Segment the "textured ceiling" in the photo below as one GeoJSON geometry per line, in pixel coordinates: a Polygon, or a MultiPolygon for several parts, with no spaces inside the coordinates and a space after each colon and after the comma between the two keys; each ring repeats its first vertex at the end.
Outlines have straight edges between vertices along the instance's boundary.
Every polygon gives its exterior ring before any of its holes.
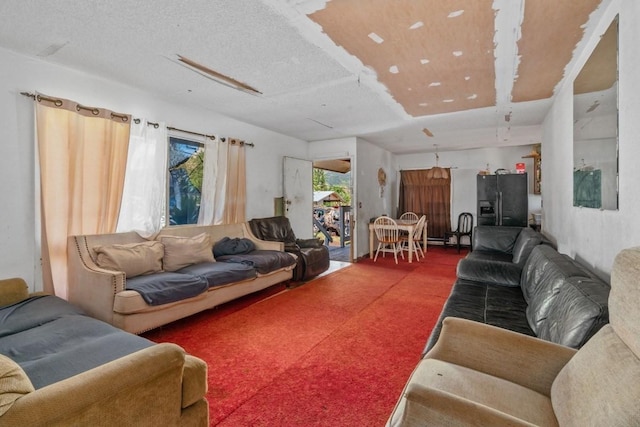
{"type": "MultiPolygon", "coordinates": [[[[540,142],[540,125],[579,43],[602,0],[391,0],[197,0],[79,1],[3,0],[0,4],[0,47],[147,90],[172,102],[210,110],[308,141],[359,136],[395,153],[531,144],[540,142]],[[253,95],[226,87],[178,63],[179,55],[255,88],[262,94],[253,95]]],[[[171,123],[171,117],[154,118],[171,123]]]]}

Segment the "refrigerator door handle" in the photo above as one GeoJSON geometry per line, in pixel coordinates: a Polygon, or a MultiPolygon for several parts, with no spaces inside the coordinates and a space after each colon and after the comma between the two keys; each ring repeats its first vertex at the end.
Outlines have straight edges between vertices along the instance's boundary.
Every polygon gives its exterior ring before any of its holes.
{"type": "Polygon", "coordinates": [[[500,190],[500,192],[498,192],[498,203],[497,201],[498,208],[497,217],[498,221],[498,225],[502,226],[503,224],[503,194],[500,190]]]}

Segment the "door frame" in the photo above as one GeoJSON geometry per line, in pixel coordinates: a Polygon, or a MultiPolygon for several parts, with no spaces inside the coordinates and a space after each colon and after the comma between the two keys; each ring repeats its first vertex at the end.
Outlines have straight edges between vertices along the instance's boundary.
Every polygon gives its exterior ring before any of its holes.
{"type": "MultiPolygon", "coordinates": [[[[312,159],[312,166],[314,161],[335,160],[340,160],[349,159],[351,167],[350,170],[350,184],[349,188],[351,195],[350,231],[349,258],[350,262],[354,263],[354,254],[357,254],[357,239],[358,233],[357,229],[358,219],[358,209],[356,193],[357,177],[355,172],[356,168],[356,160],[354,155],[350,154],[348,155],[324,157],[316,158],[312,159]]],[[[312,187],[312,193],[313,191],[313,185],[312,187]]]]}

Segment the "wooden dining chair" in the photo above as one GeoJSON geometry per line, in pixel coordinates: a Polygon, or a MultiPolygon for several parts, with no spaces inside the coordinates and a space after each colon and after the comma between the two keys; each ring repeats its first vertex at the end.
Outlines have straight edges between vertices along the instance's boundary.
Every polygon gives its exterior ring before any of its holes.
{"type": "Polygon", "coordinates": [[[404,220],[418,222],[419,218],[418,214],[417,214],[413,212],[406,212],[402,214],[399,219],[402,220],[404,220]]]}
{"type": "MultiPolygon", "coordinates": [[[[407,221],[416,223],[419,219],[419,215],[413,212],[409,211],[400,215],[399,220],[403,221],[407,221]]],[[[401,238],[406,237],[408,237],[408,234],[406,230],[400,230],[399,233],[401,237],[401,238]]]]}
{"type": "Polygon", "coordinates": [[[383,258],[386,252],[390,252],[394,254],[395,263],[398,263],[397,255],[399,251],[401,256],[404,260],[404,256],[399,247],[400,237],[398,227],[396,222],[394,219],[384,216],[380,216],[374,222],[374,230],[378,241],[378,245],[374,259],[375,263],[380,252],[383,252],[383,258]]]}
{"type": "MultiPolygon", "coordinates": [[[[420,260],[419,259],[420,254],[425,259],[425,255],[420,244],[422,237],[424,229],[424,225],[426,221],[426,215],[423,215],[418,221],[413,231],[413,251],[416,257],[416,260],[420,260]]],[[[400,247],[401,251],[405,250],[409,251],[409,240],[408,235],[404,236],[401,236],[400,247]]]]}

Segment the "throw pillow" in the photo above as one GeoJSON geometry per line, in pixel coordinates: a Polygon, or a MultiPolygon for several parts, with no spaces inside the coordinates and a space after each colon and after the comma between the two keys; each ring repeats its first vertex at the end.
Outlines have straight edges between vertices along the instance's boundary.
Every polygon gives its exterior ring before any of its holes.
{"type": "Polygon", "coordinates": [[[161,242],[154,241],[126,244],[117,244],[101,246],[97,246],[93,248],[97,255],[96,263],[102,268],[118,271],[123,271],[127,277],[132,277],[149,274],[162,271],[162,261],[164,253],[164,248],[161,242]]]}
{"type": "Polygon", "coordinates": [[[11,279],[0,280],[0,306],[7,306],[23,300],[29,297],[28,287],[25,281],[20,278],[9,278],[11,279]]]}
{"type": "Polygon", "coordinates": [[[233,255],[246,254],[254,251],[256,247],[254,242],[247,238],[234,238],[224,237],[214,245],[213,252],[214,256],[217,257],[227,255],[233,255]]]}
{"type": "Polygon", "coordinates": [[[212,247],[211,239],[207,233],[202,233],[193,237],[167,236],[161,236],[160,240],[164,246],[164,271],[176,271],[190,265],[205,262],[215,262],[212,247]]]}
{"type": "Polygon", "coordinates": [[[35,390],[29,378],[20,366],[11,359],[3,355],[0,355],[0,416],[6,413],[12,406],[17,399],[35,390]]]}

